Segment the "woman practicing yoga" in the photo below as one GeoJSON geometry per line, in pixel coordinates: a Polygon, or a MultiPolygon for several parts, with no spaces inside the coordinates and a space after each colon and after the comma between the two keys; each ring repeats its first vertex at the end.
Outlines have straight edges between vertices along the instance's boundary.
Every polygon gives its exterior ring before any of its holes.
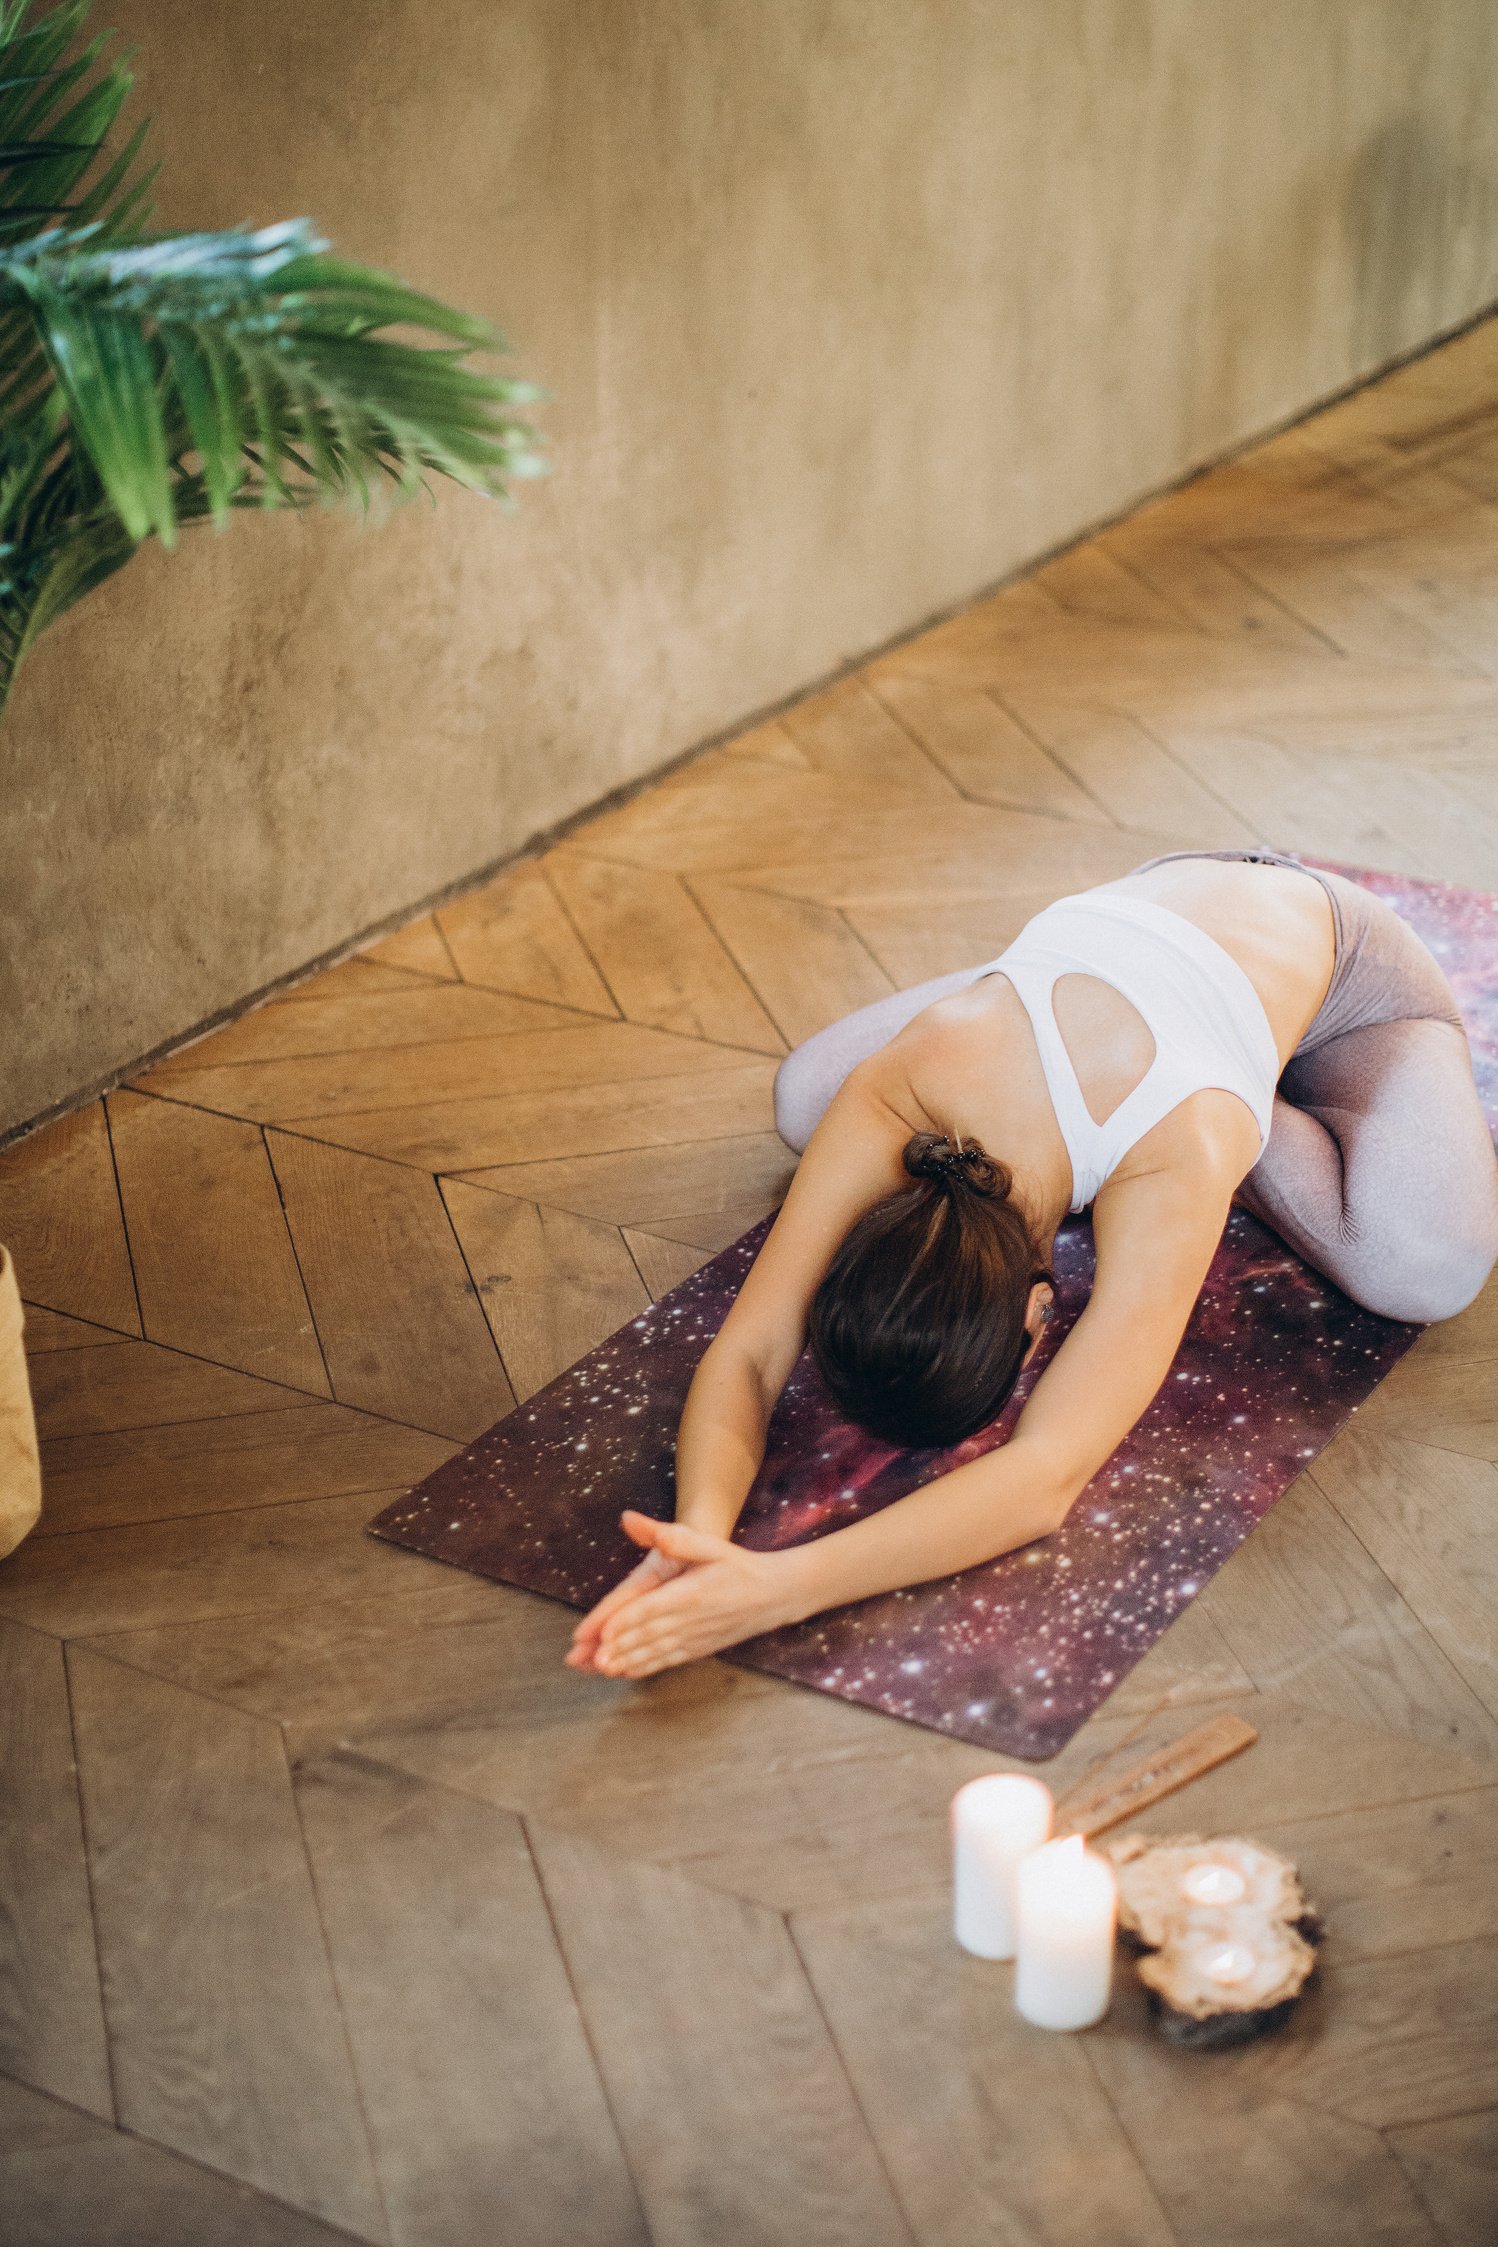
{"type": "Polygon", "coordinates": [[[1053,1531],[1156,1394],[1170,1367],[1235,1197],[1363,1306],[1399,1320],[1441,1320],[1469,1304],[1498,1259],[1498,1171],[1455,1001],[1433,957],[1392,910],[1353,882],[1268,852],[1175,853],[1044,910],[997,960],[896,994],[835,1023],[789,1055],[776,1078],[777,1126],[802,1159],[782,1210],[691,1385],[677,1440],[677,1520],[623,1517],[647,1557],[579,1623],[568,1660],[576,1668],[636,1679],[825,1609],[968,1568],[1053,1531]],[[761,1461],[771,1411],[806,1341],[838,1406],[874,1435],[898,1446],[951,1446],[995,1418],[1051,1317],[1050,1250],[1063,1217],[1091,1206],[1097,1271],[1088,1303],[1037,1381],[1009,1440],[854,1524],[787,1551],[749,1552],[729,1539],[761,1461]]]}

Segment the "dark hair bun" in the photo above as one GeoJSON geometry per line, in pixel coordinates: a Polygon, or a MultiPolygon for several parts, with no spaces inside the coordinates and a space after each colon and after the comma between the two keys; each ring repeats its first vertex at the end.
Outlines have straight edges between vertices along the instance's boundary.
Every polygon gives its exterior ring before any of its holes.
{"type": "Polygon", "coordinates": [[[1008,1167],[991,1156],[975,1141],[957,1142],[945,1134],[918,1133],[911,1137],[904,1150],[904,1167],[913,1176],[950,1188],[965,1186],[983,1197],[1001,1201],[1008,1197],[1013,1179],[1008,1167]]]}

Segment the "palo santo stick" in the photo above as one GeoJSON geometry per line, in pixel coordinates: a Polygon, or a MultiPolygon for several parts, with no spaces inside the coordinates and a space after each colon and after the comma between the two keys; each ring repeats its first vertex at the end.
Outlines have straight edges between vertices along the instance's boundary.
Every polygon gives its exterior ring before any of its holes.
{"type": "Polygon", "coordinates": [[[1218,1716],[1123,1772],[1083,1782],[1056,1805],[1056,1834],[1079,1833],[1089,1838],[1149,1806],[1252,1745],[1259,1736],[1253,1727],[1234,1715],[1218,1716]]]}

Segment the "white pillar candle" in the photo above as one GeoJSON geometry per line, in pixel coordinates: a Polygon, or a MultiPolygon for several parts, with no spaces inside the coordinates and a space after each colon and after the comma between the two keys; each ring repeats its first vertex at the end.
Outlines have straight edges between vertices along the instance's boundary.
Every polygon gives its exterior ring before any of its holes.
{"type": "Polygon", "coordinates": [[[958,1943],[972,1954],[994,1961],[1015,1957],[1015,1877],[1021,1858],[1047,1840],[1051,1830],[1053,1804],[1050,1792],[1041,1781],[1018,1775],[991,1775],[970,1782],[959,1790],[952,1802],[954,1885],[954,1930],[958,1943]]]}
{"type": "Polygon", "coordinates": [[[1087,1850],[1079,1834],[1035,1850],[1019,1865],[1017,1881],[1017,1966],[1014,2001],[1022,2016],[1037,2026],[1060,2030],[1081,2029],[1102,2018],[1109,2003],[1116,1927],[1117,1885],[1112,1864],[1087,1850]]]}

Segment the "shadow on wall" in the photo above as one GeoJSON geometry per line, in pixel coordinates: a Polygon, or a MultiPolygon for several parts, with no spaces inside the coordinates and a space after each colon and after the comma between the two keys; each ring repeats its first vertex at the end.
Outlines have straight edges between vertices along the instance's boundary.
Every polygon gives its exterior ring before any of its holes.
{"type": "Polygon", "coordinates": [[[1484,304],[1498,294],[1498,179],[1454,158],[1445,134],[1407,116],[1373,132],[1349,162],[1297,172],[1274,203],[1247,210],[1219,242],[1195,306],[1204,377],[1196,389],[1206,418],[1184,431],[1185,448],[1204,456],[1222,445],[1227,428],[1243,426],[1256,413],[1271,422],[1302,407],[1302,392],[1290,387],[1276,396],[1275,369],[1300,369],[1324,396],[1403,357],[1450,326],[1452,301],[1484,304]],[[1488,269],[1454,294],[1450,246],[1461,226],[1471,230],[1462,239],[1493,244],[1488,269]],[[1323,365],[1305,367],[1304,338],[1321,337],[1323,365]],[[1338,333],[1338,303],[1348,325],[1338,333]]]}
{"type": "MultiPolygon", "coordinates": [[[[1374,132],[1354,159],[1343,195],[1342,220],[1356,275],[1354,353],[1367,366],[1404,352],[1439,324],[1444,262],[1454,229],[1469,223],[1498,241],[1498,183],[1453,157],[1445,134],[1412,115],[1389,122],[1374,132]]],[[[1498,287],[1498,270],[1492,271],[1491,287],[1498,287]]]]}

